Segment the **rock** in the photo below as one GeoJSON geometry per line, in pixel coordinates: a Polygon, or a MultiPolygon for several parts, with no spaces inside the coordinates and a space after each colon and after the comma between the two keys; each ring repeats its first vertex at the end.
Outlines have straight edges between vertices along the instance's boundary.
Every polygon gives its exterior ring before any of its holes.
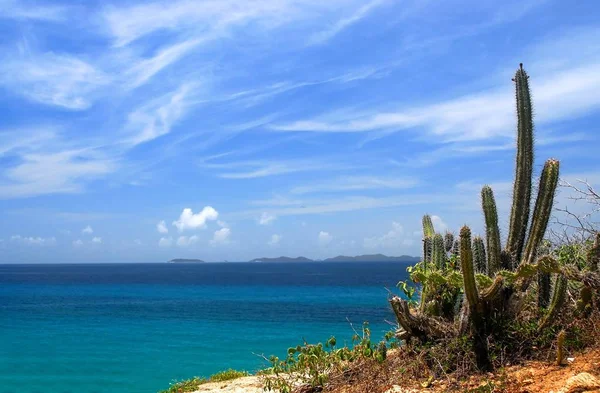
{"type": "Polygon", "coordinates": [[[600,379],[588,373],[584,372],[572,377],[568,379],[565,385],[558,393],[577,393],[588,392],[600,389],[600,379]]]}

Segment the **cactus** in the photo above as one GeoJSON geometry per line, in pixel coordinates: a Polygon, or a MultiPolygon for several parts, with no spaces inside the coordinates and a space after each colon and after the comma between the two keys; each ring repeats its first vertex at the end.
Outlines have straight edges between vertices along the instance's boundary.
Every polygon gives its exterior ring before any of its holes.
{"type": "Polygon", "coordinates": [[[556,365],[558,366],[562,366],[565,358],[565,348],[566,332],[565,330],[561,330],[558,335],[557,338],[557,348],[556,365]]]}
{"type": "Polygon", "coordinates": [[[592,246],[588,251],[586,256],[587,264],[587,269],[590,271],[595,272],[600,269],[600,232],[596,234],[594,242],[592,246]]]}
{"type": "Polygon", "coordinates": [[[475,267],[477,273],[487,274],[488,270],[486,258],[486,252],[483,239],[477,235],[473,240],[473,252],[475,267]]]}
{"type": "Polygon", "coordinates": [[[435,232],[431,217],[431,216],[425,214],[422,219],[423,227],[424,238],[432,238],[435,234],[435,232]]]}
{"type": "Polygon", "coordinates": [[[482,370],[486,370],[490,369],[491,365],[489,358],[489,352],[487,342],[487,336],[484,312],[485,305],[478,292],[473,264],[473,256],[471,238],[471,232],[469,226],[463,226],[460,232],[460,256],[462,271],[465,297],[468,303],[470,314],[470,319],[474,328],[474,335],[473,348],[476,355],[477,367],[482,370]]]}
{"type": "Polygon", "coordinates": [[[538,272],[538,307],[541,308],[546,309],[550,303],[551,291],[551,277],[550,273],[542,272],[538,272]]]}
{"type": "Polygon", "coordinates": [[[444,247],[444,240],[441,234],[435,234],[433,238],[433,247],[432,262],[438,269],[442,269],[445,267],[446,259],[446,255],[444,247]]]}
{"type": "Polygon", "coordinates": [[[562,307],[564,303],[566,297],[567,287],[568,281],[566,277],[561,274],[559,274],[556,279],[552,301],[547,313],[538,327],[539,331],[543,329],[553,322],[558,313],[562,307]]]}
{"type": "Polygon", "coordinates": [[[450,232],[446,232],[444,238],[444,246],[446,253],[450,253],[452,250],[454,243],[454,235],[450,232]]]}
{"type": "Polygon", "coordinates": [[[523,250],[529,217],[532,182],[533,161],[534,157],[533,144],[533,122],[532,107],[527,74],[520,63],[520,67],[516,72],[514,79],[516,90],[517,124],[517,153],[515,175],[513,190],[513,199],[510,217],[508,237],[506,249],[514,261],[521,261],[521,255],[523,250]]]}
{"type": "Polygon", "coordinates": [[[537,197],[526,247],[523,259],[525,263],[534,263],[537,251],[541,245],[549,221],[553,205],[554,198],[559,176],[559,161],[550,158],[546,163],[542,172],[540,179],[537,197]]]}
{"type": "Polygon", "coordinates": [[[502,265],[501,260],[501,244],[497,210],[493,190],[488,186],[484,186],[481,192],[482,206],[484,214],[486,227],[487,257],[487,270],[490,275],[492,275],[501,269],[502,265]]]}

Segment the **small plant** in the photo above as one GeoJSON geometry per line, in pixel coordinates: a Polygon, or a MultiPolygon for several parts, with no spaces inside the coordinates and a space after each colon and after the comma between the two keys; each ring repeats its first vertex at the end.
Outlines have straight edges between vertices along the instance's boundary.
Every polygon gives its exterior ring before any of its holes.
{"type": "MultiPolygon", "coordinates": [[[[372,343],[369,325],[365,321],[361,334],[356,333],[353,338],[353,347],[345,346],[338,348],[336,338],[332,337],[323,344],[319,343],[315,345],[305,343],[288,349],[287,354],[284,360],[272,355],[268,360],[272,366],[261,373],[265,390],[273,390],[283,393],[290,393],[296,388],[302,386],[313,388],[323,388],[331,378],[341,375],[350,370],[351,366],[363,361],[369,360],[381,363],[385,361],[388,347],[385,341],[377,343],[372,343]]],[[[393,335],[385,335],[388,340],[393,339],[393,335]]]]}
{"type": "Polygon", "coordinates": [[[221,382],[235,379],[249,375],[249,373],[245,371],[240,371],[229,369],[228,370],[219,372],[211,376],[207,379],[202,377],[197,377],[173,383],[168,389],[160,391],[159,393],[187,393],[196,391],[200,385],[212,382],[221,382]]]}

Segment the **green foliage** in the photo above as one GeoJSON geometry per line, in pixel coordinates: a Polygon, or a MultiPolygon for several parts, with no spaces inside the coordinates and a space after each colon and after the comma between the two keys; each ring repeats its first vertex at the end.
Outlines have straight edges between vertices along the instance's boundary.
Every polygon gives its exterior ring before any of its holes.
{"type": "MultiPolygon", "coordinates": [[[[283,393],[291,393],[296,386],[307,385],[313,388],[325,386],[331,377],[349,370],[352,365],[361,361],[370,360],[380,363],[384,362],[387,356],[388,346],[386,342],[372,343],[369,325],[366,321],[363,325],[361,334],[356,334],[353,338],[353,346],[336,347],[337,341],[335,337],[331,337],[324,345],[320,343],[313,345],[306,343],[288,349],[287,355],[283,360],[273,355],[269,359],[271,365],[267,373],[262,374],[265,390],[273,390],[283,393]]],[[[394,334],[388,334],[385,339],[392,340],[394,334]]]]}
{"type": "Polygon", "coordinates": [[[209,382],[220,382],[224,381],[231,380],[247,376],[249,375],[249,373],[245,371],[240,371],[231,369],[227,369],[229,370],[219,372],[213,375],[209,378],[209,382]]]}
{"type": "Polygon", "coordinates": [[[197,377],[173,383],[168,389],[160,391],[159,393],[187,393],[197,391],[200,385],[212,382],[221,382],[235,379],[247,376],[250,374],[245,371],[241,371],[230,369],[214,374],[208,378],[197,377]]]}

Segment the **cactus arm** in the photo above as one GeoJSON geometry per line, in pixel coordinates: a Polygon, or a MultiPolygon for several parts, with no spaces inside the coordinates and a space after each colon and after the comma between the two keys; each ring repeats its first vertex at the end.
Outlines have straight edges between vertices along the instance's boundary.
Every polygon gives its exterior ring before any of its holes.
{"type": "Polygon", "coordinates": [[[465,226],[460,230],[460,257],[463,276],[465,296],[471,308],[471,315],[482,313],[482,306],[477,289],[473,264],[473,255],[471,239],[471,232],[469,227],[465,226]]]}
{"type": "Polygon", "coordinates": [[[481,192],[482,206],[484,214],[486,227],[487,257],[487,268],[488,274],[493,275],[501,269],[501,243],[496,204],[493,192],[490,186],[484,186],[481,192]]]}
{"type": "Polygon", "coordinates": [[[567,287],[568,281],[566,277],[561,274],[557,276],[556,282],[554,286],[554,291],[551,304],[547,314],[543,319],[539,326],[538,330],[541,331],[554,321],[556,316],[562,307],[564,303],[566,297],[567,287]]]}
{"type": "Polygon", "coordinates": [[[551,159],[546,162],[540,178],[539,187],[527,243],[523,259],[524,263],[533,263],[536,257],[536,254],[543,240],[552,211],[555,193],[559,177],[559,161],[551,159]]]}
{"type": "Polygon", "coordinates": [[[550,303],[551,291],[551,278],[550,274],[545,272],[539,271],[538,274],[538,307],[541,308],[546,309],[550,303]]]}
{"type": "Polygon", "coordinates": [[[502,276],[498,275],[490,286],[481,292],[481,299],[486,302],[490,302],[494,300],[500,293],[501,289],[503,288],[504,280],[502,276]]]}
{"type": "Polygon", "coordinates": [[[533,120],[531,99],[527,74],[521,64],[515,75],[514,80],[516,89],[517,115],[517,152],[515,178],[513,189],[513,200],[511,210],[507,243],[507,248],[513,260],[519,263],[524,245],[529,217],[532,182],[532,176],[534,156],[533,149],[533,120]]]}

